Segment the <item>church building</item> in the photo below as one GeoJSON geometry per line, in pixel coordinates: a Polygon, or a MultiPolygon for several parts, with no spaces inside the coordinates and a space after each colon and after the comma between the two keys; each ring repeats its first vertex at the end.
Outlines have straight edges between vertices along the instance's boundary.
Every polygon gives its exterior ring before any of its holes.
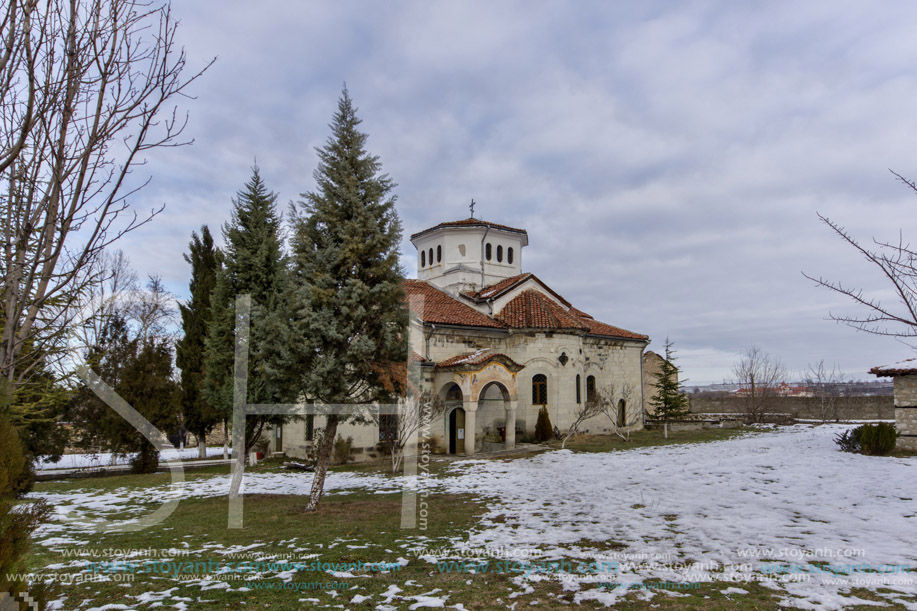
{"type": "MultiPolygon", "coordinates": [[[[410,236],[417,251],[417,278],[404,281],[411,312],[411,363],[419,367],[422,387],[445,402],[445,413],[432,424],[432,435],[443,452],[472,455],[477,452],[514,447],[517,439],[534,433],[539,410],[546,406],[553,426],[566,431],[588,400],[602,398],[611,409],[582,423],[580,431],[602,434],[616,430],[642,428],[644,414],[643,353],[650,340],[647,336],[604,323],[577,308],[532,273],[523,272],[523,249],[529,244],[526,230],[472,218],[439,224],[410,236]]],[[[321,417],[308,417],[285,425],[274,448],[292,456],[305,456],[321,417]]],[[[345,424],[338,427],[339,436],[352,437],[356,458],[374,453],[383,432],[380,426],[345,424]]]]}

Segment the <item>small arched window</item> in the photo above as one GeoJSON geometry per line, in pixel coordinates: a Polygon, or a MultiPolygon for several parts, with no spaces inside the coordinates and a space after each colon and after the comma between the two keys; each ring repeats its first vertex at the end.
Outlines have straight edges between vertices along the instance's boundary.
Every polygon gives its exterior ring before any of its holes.
{"type": "Polygon", "coordinates": [[[543,374],[536,374],[532,379],[532,401],[533,405],[547,405],[547,377],[543,374]]]}
{"type": "Polygon", "coordinates": [[[425,251],[421,251],[421,268],[425,267],[426,265],[426,253],[425,251]]]}
{"type": "Polygon", "coordinates": [[[492,247],[490,243],[487,243],[485,247],[485,256],[486,260],[490,261],[492,257],[492,247]]]}
{"type": "Polygon", "coordinates": [[[595,376],[588,376],[586,380],[586,398],[587,402],[595,401],[597,399],[596,395],[595,380],[595,376]]]}
{"type": "Polygon", "coordinates": [[[434,256],[433,250],[434,249],[430,248],[428,253],[429,263],[432,266],[434,263],[433,255],[434,256]]]}
{"type": "Polygon", "coordinates": [[[497,248],[497,257],[496,257],[498,262],[502,262],[503,260],[503,249],[502,245],[498,245],[497,248]]]}
{"type": "Polygon", "coordinates": [[[627,426],[626,407],[625,400],[621,399],[618,404],[617,425],[619,428],[623,428],[627,426]]]}
{"type": "Polygon", "coordinates": [[[436,262],[440,264],[442,257],[442,246],[438,244],[436,252],[436,262]]]}
{"type": "Polygon", "coordinates": [[[507,250],[507,263],[509,264],[513,264],[514,256],[513,248],[509,247],[507,250]]]}
{"type": "Polygon", "coordinates": [[[575,383],[575,389],[576,403],[579,404],[581,403],[581,375],[577,373],[575,383]]]}

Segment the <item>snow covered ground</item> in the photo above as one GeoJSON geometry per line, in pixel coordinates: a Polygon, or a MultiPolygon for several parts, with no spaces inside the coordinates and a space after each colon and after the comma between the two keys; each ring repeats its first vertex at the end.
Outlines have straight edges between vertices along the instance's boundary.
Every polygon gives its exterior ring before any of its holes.
{"type": "MultiPolygon", "coordinates": [[[[38,460],[37,471],[52,471],[58,469],[96,469],[113,465],[129,464],[131,456],[121,456],[109,453],[90,454],[69,454],[62,456],[61,460],[55,463],[38,460]]],[[[175,449],[160,453],[160,461],[176,460],[176,458],[187,459],[198,459],[198,447],[190,447],[182,450],[175,449]]],[[[223,447],[207,447],[207,457],[222,457],[223,447]]]]}
{"type": "MultiPolygon", "coordinates": [[[[780,594],[782,605],[813,609],[832,609],[857,604],[877,604],[853,596],[850,589],[863,587],[890,601],[917,610],[917,489],[917,459],[867,457],[838,452],[832,437],[847,427],[797,425],[758,435],[705,444],[672,446],[599,454],[552,451],[529,459],[455,461],[445,477],[428,480],[426,485],[440,492],[477,494],[491,500],[490,510],[461,546],[497,550],[536,550],[541,560],[573,559],[616,563],[613,574],[596,575],[594,580],[638,585],[654,579],[675,582],[721,582],[731,594],[741,593],[742,582],[756,581],[780,594]]],[[[95,493],[89,489],[65,494],[39,494],[55,505],[55,520],[42,528],[37,538],[50,548],[86,541],[92,520],[117,512],[144,513],[168,496],[168,487],[95,493]]],[[[337,494],[358,489],[392,492],[417,480],[350,473],[331,473],[325,489],[337,494]]],[[[309,475],[300,473],[246,474],[245,493],[299,494],[307,487],[309,475]]],[[[571,578],[564,585],[580,599],[596,599],[611,605],[629,590],[596,588],[571,578]]],[[[226,495],[229,478],[221,476],[188,481],[182,494],[197,496],[226,495]]],[[[424,556],[420,562],[463,557],[461,548],[424,556]]],[[[516,578],[522,590],[529,582],[558,576],[534,573],[516,578]]],[[[644,596],[676,596],[677,592],[654,593],[646,590],[644,596]]]]}

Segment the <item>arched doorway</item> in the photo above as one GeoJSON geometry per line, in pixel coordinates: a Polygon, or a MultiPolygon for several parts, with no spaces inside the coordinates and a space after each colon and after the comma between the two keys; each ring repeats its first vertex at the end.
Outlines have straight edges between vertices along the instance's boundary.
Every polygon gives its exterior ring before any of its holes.
{"type": "Polygon", "coordinates": [[[624,399],[620,399],[618,404],[617,417],[617,424],[618,428],[624,428],[627,426],[626,409],[626,404],[624,399]]]}
{"type": "Polygon", "coordinates": [[[461,454],[465,453],[465,410],[458,406],[449,412],[449,454],[461,454]]]}
{"type": "Polygon", "coordinates": [[[446,423],[446,434],[449,454],[463,454],[465,450],[465,411],[463,407],[463,395],[460,387],[454,383],[450,383],[440,391],[445,405],[446,423]]]}

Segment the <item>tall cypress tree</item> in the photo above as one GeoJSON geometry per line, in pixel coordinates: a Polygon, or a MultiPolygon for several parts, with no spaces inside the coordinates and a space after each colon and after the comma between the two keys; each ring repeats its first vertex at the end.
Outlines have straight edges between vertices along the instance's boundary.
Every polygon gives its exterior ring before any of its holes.
{"type": "Polygon", "coordinates": [[[206,457],[206,436],[215,425],[222,420],[223,414],[207,400],[203,392],[205,340],[211,320],[211,298],[216,285],[216,278],[221,265],[220,260],[221,254],[215,245],[207,225],[201,227],[201,236],[193,231],[188,253],[183,256],[190,265],[192,274],[189,286],[191,298],[187,304],[179,304],[184,335],[176,346],[176,364],[181,370],[181,401],[185,427],[197,437],[200,458],[206,457]]]}
{"type": "Polygon", "coordinates": [[[687,396],[682,390],[683,381],[679,381],[678,376],[679,371],[674,362],[673,342],[666,338],[665,347],[665,358],[662,364],[662,369],[657,375],[657,381],[652,385],[656,390],[650,404],[654,409],[656,419],[664,421],[664,436],[668,439],[668,423],[672,420],[683,417],[689,413],[689,405],[687,396]]]}
{"type": "MultiPolygon", "coordinates": [[[[394,184],[381,170],[379,159],[365,151],[366,134],[358,130],[360,120],[345,87],[331,125],[332,135],[318,151],[319,163],[314,175],[318,189],[304,195],[293,221],[293,267],[289,300],[290,304],[286,359],[297,394],[325,404],[352,404],[387,399],[384,381],[387,363],[405,362],[407,317],[398,252],[401,236],[401,225],[395,209],[394,184]]],[[[328,414],[307,511],[314,511],[320,501],[340,417],[328,414]]]]}
{"type": "MultiPolygon", "coordinates": [[[[281,218],[276,208],[277,195],[268,190],[256,166],[251,177],[234,199],[231,220],[223,226],[224,245],[223,268],[218,272],[211,300],[211,320],[206,341],[204,369],[204,396],[225,418],[230,419],[233,407],[233,384],[235,313],[235,297],[250,293],[252,301],[252,329],[249,350],[248,403],[281,403],[289,400],[279,380],[266,369],[266,355],[277,341],[268,331],[267,324],[282,308],[283,293],[287,280],[286,258],[282,246],[281,218]]],[[[248,451],[268,425],[282,425],[285,420],[282,416],[247,417],[244,450],[248,451]]]]}

